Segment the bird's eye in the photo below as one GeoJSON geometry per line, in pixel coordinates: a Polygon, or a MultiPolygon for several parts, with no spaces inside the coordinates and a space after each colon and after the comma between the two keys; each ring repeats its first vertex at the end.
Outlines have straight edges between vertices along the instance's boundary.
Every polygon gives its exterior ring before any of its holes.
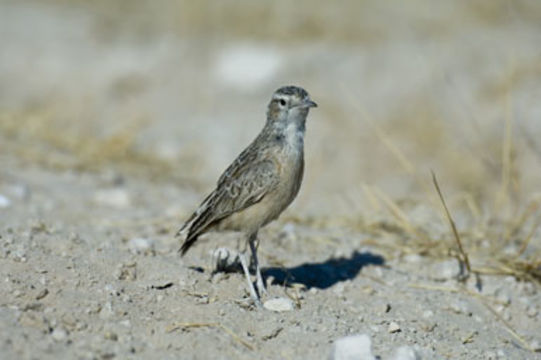
{"type": "Polygon", "coordinates": [[[284,99],[280,99],[279,103],[280,103],[281,106],[285,106],[286,105],[286,101],[284,99]]]}

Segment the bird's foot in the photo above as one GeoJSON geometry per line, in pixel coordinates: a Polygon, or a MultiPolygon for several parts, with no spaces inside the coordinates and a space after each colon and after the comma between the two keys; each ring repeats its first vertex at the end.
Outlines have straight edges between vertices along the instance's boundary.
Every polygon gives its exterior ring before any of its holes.
{"type": "Polygon", "coordinates": [[[256,272],[257,276],[256,285],[258,293],[261,296],[267,296],[268,294],[265,283],[262,276],[258,268],[256,272]]]}
{"type": "Polygon", "coordinates": [[[262,308],[262,303],[259,299],[259,301],[255,300],[251,297],[241,298],[243,299],[234,300],[235,304],[236,303],[241,307],[247,309],[262,308]]]}
{"type": "Polygon", "coordinates": [[[211,264],[212,274],[219,272],[230,272],[237,271],[241,265],[239,257],[239,252],[234,250],[223,247],[214,249],[210,252],[211,258],[211,264]]]}
{"type": "Polygon", "coordinates": [[[244,272],[246,280],[248,284],[248,289],[250,293],[250,296],[253,300],[256,306],[259,307],[262,305],[261,302],[259,295],[255,288],[251,278],[246,260],[246,257],[244,253],[239,253],[238,258],[240,262],[244,272]]]}

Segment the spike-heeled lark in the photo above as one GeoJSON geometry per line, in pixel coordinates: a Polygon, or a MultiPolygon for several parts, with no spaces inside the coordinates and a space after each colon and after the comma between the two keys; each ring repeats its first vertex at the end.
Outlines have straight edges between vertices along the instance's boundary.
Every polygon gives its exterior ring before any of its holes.
{"type": "Polygon", "coordinates": [[[310,108],[318,106],[304,89],[294,86],[284,86],[275,91],[268,106],[266,123],[261,132],[252,142],[233,162],[220,177],[215,188],[206,198],[180,229],[177,235],[185,236],[180,251],[183,256],[202,234],[211,231],[230,230],[244,233],[250,248],[253,262],[255,266],[257,292],[254,287],[244,253],[239,254],[239,259],[249,286],[250,295],[257,305],[261,304],[260,295],[266,292],[257,257],[257,234],[259,229],[277,218],[295,198],[301,185],[304,168],[304,145],[305,123],[310,108]]]}

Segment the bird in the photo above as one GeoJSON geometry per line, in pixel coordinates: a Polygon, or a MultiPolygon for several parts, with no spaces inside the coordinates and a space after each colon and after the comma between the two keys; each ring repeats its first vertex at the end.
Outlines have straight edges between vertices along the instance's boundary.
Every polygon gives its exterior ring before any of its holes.
{"type": "Polygon", "coordinates": [[[267,294],[257,255],[259,229],[278,218],[283,211],[289,206],[298,194],[304,174],[304,140],[307,117],[310,109],[318,106],[302,87],[288,85],[278,88],[273,94],[267,108],[266,121],[261,131],[255,138],[226,169],[218,179],[215,189],[207,196],[179,230],[176,235],[185,238],[179,250],[183,257],[201,235],[213,231],[235,231],[243,234],[249,246],[255,271],[257,291],[254,287],[244,251],[238,255],[248,286],[251,298],[257,305],[261,305],[260,295],[267,294]]]}

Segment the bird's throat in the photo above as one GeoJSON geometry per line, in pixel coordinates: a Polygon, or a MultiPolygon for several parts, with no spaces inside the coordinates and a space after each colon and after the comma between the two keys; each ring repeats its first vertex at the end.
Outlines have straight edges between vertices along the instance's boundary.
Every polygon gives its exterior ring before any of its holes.
{"type": "Polygon", "coordinates": [[[304,135],[305,131],[303,123],[295,122],[294,121],[287,124],[284,129],[284,136],[285,144],[290,147],[297,149],[302,150],[304,143],[304,135]]]}

